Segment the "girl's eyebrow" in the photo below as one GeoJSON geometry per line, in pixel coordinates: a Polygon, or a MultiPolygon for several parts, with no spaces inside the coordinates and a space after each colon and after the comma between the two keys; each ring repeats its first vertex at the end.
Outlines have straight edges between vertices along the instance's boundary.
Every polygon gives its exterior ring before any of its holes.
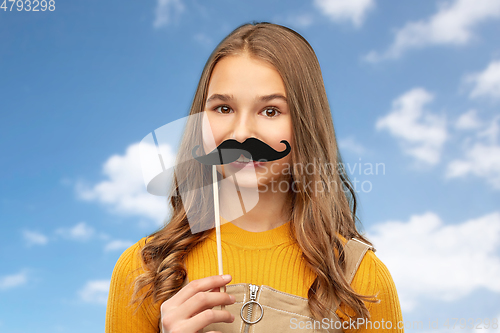
{"type": "MultiPolygon", "coordinates": [[[[216,100],[220,100],[226,102],[230,101],[234,99],[233,95],[224,94],[220,94],[214,93],[216,94],[212,94],[207,100],[206,103],[210,103],[212,101],[216,100]]],[[[257,100],[265,102],[268,102],[274,99],[280,99],[284,101],[285,102],[287,102],[287,98],[284,95],[277,93],[274,94],[266,95],[258,97],[257,100]]]]}

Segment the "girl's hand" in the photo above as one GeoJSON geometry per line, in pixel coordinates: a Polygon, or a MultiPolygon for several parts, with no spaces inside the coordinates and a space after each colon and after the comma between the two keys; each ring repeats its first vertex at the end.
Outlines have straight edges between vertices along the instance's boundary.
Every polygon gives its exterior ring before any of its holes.
{"type": "Polygon", "coordinates": [[[219,322],[225,322],[230,323],[234,321],[234,316],[226,310],[216,310],[212,309],[214,306],[234,304],[235,300],[234,296],[218,291],[220,286],[222,287],[231,281],[232,277],[229,275],[217,275],[191,281],[176,294],[166,301],[161,304],[161,322],[162,333],[195,333],[200,331],[205,327],[212,323],[219,322]]]}

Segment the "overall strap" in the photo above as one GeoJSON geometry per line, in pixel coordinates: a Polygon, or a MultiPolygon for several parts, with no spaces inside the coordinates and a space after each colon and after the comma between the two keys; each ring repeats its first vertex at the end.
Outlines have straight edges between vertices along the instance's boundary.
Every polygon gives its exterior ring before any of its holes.
{"type": "Polygon", "coordinates": [[[351,238],[344,247],[345,258],[346,262],[345,271],[345,277],[350,285],[360,264],[365,254],[369,249],[374,250],[373,247],[355,238],[351,238]]]}

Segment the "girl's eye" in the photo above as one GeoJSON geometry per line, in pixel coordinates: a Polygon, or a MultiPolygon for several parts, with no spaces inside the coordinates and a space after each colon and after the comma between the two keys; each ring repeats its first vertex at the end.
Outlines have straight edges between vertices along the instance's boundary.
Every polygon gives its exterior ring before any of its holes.
{"type": "Polygon", "coordinates": [[[268,108],[261,112],[267,117],[272,118],[273,118],[277,116],[281,113],[280,111],[274,108],[268,108]]]}
{"type": "Polygon", "coordinates": [[[219,106],[213,110],[215,110],[219,112],[219,113],[226,114],[230,113],[231,109],[231,108],[225,105],[221,105],[223,106],[219,106]]]}

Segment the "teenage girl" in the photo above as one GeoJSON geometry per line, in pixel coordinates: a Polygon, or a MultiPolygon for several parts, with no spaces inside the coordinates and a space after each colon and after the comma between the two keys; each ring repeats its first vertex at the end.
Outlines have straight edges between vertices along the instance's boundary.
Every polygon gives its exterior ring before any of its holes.
{"type": "MultiPolygon", "coordinates": [[[[256,206],[241,216],[221,226],[223,260],[225,276],[218,275],[214,229],[192,232],[187,216],[213,217],[213,198],[199,190],[198,206],[183,202],[179,195],[171,195],[172,217],[163,228],[135,244],[122,254],[113,271],[106,314],[106,333],[192,332],[285,332],[298,330],[302,332],[367,332],[372,331],[401,332],[402,315],[395,285],[386,267],[376,256],[369,240],[359,233],[356,226],[356,194],[344,169],[338,167],[341,162],[331,114],[319,64],[313,49],[303,37],[289,28],[265,22],[242,25],[227,36],[216,48],[205,65],[192,104],[190,116],[203,112],[210,124],[216,147],[225,140],[232,139],[242,142],[249,138],[257,138],[279,152],[285,149],[282,139],[290,143],[291,152],[283,158],[268,162],[237,162],[216,166],[221,179],[229,176],[234,168],[238,168],[238,185],[242,190],[254,186],[251,175],[257,175],[259,198],[256,206]],[[250,167],[241,168],[244,163],[252,163],[250,167]]],[[[199,163],[174,184],[174,194],[186,181],[211,176],[211,167],[199,163]]],[[[188,142],[203,142],[206,154],[212,150],[203,139],[200,131],[193,127],[183,140],[179,153],[191,154],[192,147],[188,142]]],[[[220,187],[221,216],[231,199],[220,187]]]]}

